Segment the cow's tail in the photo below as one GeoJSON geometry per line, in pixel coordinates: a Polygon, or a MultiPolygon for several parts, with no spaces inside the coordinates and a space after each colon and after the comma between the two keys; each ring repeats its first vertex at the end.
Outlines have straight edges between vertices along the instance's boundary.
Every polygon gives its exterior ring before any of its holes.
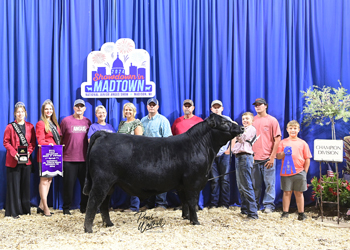
{"type": "Polygon", "coordinates": [[[88,146],[86,157],[86,171],[85,182],[83,190],[83,192],[85,195],[89,195],[90,192],[92,187],[92,181],[91,176],[89,172],[90,162],[90,153],[91,149],[97,138],[98,138],[103,135],[98,132],[100,131],[98,131],[92,135],[90,139],[90,142],[88,146]]]}

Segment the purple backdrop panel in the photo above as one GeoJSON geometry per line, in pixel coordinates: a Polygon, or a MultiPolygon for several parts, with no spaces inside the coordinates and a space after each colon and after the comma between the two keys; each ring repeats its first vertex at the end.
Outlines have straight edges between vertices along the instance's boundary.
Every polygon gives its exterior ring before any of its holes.
{"type": "Polygon", "coordinates": [[[43,145],[42,147],[41,145],[42,161],[42,176],[46,175],[53,176],[59,175],[63,176],[63,154],[62,145],[56,145],[52,146],[48,145],[43,145]]]}

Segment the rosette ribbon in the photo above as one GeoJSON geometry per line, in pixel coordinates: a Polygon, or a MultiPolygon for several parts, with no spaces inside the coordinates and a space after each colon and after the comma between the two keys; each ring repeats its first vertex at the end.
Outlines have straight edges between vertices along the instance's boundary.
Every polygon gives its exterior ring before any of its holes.
{"type": "Polygon", "coordinates": [[[292,170],[294,174],[296,171],[292,157],[292,148],[289,146],[288,146],[284,148],[285,157],[284,159],[282,171],[282,174],[292,174],[292,170]]]}

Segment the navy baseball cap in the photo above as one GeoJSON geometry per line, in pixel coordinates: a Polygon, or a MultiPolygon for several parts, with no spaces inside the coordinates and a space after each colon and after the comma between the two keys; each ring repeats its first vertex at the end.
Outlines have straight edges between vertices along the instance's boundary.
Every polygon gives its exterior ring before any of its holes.
{"type": "Polygon", "coordinates": [[[157,105],[159,105],[159,103],[157,99],[155,98],[150,98],[149,100],[148,98],[147,105],[148,105],[152,102],[156,104],[157,105]]]}

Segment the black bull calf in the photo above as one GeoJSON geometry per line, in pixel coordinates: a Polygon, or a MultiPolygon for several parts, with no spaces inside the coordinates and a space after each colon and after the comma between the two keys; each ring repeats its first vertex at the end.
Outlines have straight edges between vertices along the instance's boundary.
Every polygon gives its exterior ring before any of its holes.
{"type": "Polygon", "coordinates": [[[199,192],[205,187],[213,160],[220,148],[230,140],[243,132],[243,128],[216,114],[212,114],[206,120],[194,126],[183,134],[166,138],[157,138],[120,134],[111,134],[100,131],[96,132],[91,138],[87,154],[87,173],[84,191],[89,197],[84,224],[85,232],[92,232],[92,224],[99,206],[103,221],[108,226],[113,226],[109,216],[109,201],[115,185],[119,186],[130,195],[137,196],[142,200],[154,195],[176,189],[183,206],[182,216],[193,224],[199,224],[195,208],[199,198],[199,192]]]}

